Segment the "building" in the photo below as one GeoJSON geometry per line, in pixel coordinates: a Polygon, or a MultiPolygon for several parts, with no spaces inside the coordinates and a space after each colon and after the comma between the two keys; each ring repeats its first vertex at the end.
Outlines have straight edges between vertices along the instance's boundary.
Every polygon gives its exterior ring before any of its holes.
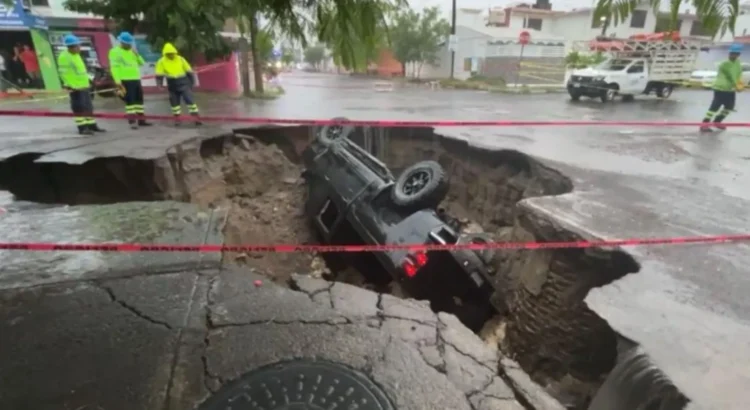
{"type": "MultiPolygon", "coordinates": [[[[539,0],[534,4],[519,3],[506,8],[475,9],[458,9],[456,17],[456,53],[453,78],[464,79],[476,74],[491,77],[502,76],[508,83],[556,83],[564,78],[564,58],[577,42],[589,41],[599,36],[626,38],[636,34],[666,31],[669,27],[669,17],[667,13],[656,13],[647,5],[637,8],[625,22],[617,22],[594,18],[594,10],[590,8],[565,11],[552,10],[549,0],[539,0]],[[519,40],[520,33],[526,31],[530,36],[529,43],[522,47],[519,40]]],[[[680,13],[677,28],[682,36],[708,39],[695,14],[680,13]]],[[[420,76],[443,78],[450,76],[451,53],[446,43],[438,64],[432,67],[421,68],[420,76]]],[[[750,16],[748,16],[748,27],[750,30],[750,16]]]]}
{"type": "Polygon", "coordinates": [[[82,41],[82,55],[90,67],[108,67],[108,50],[112,47],[113,39],[110,33],[110,27],[104,19],[98,16],[70,11],[64,8],[64,0],[30,0],[32,9],[35,14],[42,16],[46,19],[49,27],[49,35],[51,44],[56,55],[64,49],[62,42],[64,35],[72,33],[78,36],[82,41]]]}

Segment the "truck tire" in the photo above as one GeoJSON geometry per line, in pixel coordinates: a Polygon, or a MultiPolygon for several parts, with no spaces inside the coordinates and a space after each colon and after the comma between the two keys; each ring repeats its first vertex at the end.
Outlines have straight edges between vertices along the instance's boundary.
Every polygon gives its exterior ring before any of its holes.
{"type": "Polygon", "coordinates": [[[579,101],[581,97],[581,94],[577,92],[573,91],[569,91],[569,94],[572,101],[579,101]]]}
{"type": "MultiPolygon", "coordinates": [[[[354,131],[354,127],[349,125],[324,125],[320,130],[318,134],[318,138],[322,143],[326,144],[330,144],[342,138],[346,138],[354,131]]],[[[336,117],[331,120],[336,121],[349,120],[344,117],[336,117]]]]}
{"type": "Polygon", "coordinates": [[[447,194],[449,186],[446,175],[441,165],[434,161],[423,161],[413,165],[402,172],[396,180],[391,192],[391,196],[393,203],[400,207],[420,209],[433,208],[437,207],[447,194]]]}
{"type": "Polygon", "coordinates": [[[666,99],[670,97],[674,88],[673,85],[667,84],[663,84],[656,88],[656,97],[666,99]]]}
{"type": "Polygon", "coordinates": [[[603,103],[609,102],[614,100],[617,95],[619,88],[616,84],[611,84],[606,87],[606,89],[602,91],[600,98],[603,103]]]}

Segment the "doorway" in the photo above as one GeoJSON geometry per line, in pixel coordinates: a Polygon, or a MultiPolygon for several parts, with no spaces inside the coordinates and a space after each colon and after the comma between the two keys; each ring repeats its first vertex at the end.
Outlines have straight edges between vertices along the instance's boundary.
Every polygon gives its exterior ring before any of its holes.
{"type": "Polygon", "coordinates": [[[6,63],[6,70],[4,74],[4,81],[6,88],[21,88],[44,89],[44,82],[42,78],[39,60],[36,54],[31,34],[28,30],[23,31],[0,31],[0,51],[6,63]]]}

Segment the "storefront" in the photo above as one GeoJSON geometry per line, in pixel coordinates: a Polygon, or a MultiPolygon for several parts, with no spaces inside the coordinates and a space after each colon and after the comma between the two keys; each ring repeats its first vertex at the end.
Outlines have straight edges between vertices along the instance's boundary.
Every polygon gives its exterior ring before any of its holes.
{"type": "Polygon", "coordinates": [[[89,67],[100,67],[105,68],[109,66],[108,61],[108,52],[112,44],[105,20],[94,18],[73,18],[47,17],[46,19],[50,29],[49,33],[50,41],[56,55],[64,49],[62,42],[63,37],[67,34],[72,33],[79,37],[82,42],[82,53],[89,67]]]}
{"type": "Polygon", "coordinates": [[[5,80],[26,89],[35,89],[60,90],[61,86],[55,62],[55,56],[48,38],[48,27],[45,19],[31,14],[25,10],[21,0],[16,0],[12,8],[0,5],[0,50],[6,62],[5,80]]]}

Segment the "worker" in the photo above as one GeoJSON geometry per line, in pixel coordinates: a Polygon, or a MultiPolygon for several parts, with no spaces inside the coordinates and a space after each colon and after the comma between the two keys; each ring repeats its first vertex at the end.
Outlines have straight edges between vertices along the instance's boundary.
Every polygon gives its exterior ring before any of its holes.
{"type": "Polygon", "coordinates": [[[74,119],[80,135],[91,135],[97,132],[105,132],[105,130],[99,127],[93,115],[94,108],[91,96],[91,85],[86,66],[80,52],[81,40],[76,36],[72,34],[66,34],[63,39],[63,45],[67,48],[59,54],[57,61],[60,77],[64,87],[69,93],[71,109],[75,116],[74,119]]]}
{"type": "MultiPolygon", "coordinates": [[[[166,43],[163,48],[161,57],[156,64],[155,71],[157,86],[162,87],[164,82],[164,78],[166,78],[167,87],[172,113],[175,117],[181,116],[181,102],[184,101],[191,116],[195,117],[195,125],[201,125],[198,107],[193,98],[192,89],[195,83],[195,75],[190,65],[183,57],[179,55],[176,48],[170,43],[166,43]]],[[[180,121],[176,119],[175,122],[176,127],[180,125],[180,121]]]]}
{"type": "Polygon", "coordinates": [[[135,41],[133,36],[128,32],[121,32],[117,38],[119,45],[111,49],[108,55],[111,68],[111,73],[114,81],[125,102],[126,117],[132,129],[136,129],[140,126],[150,126],[152,124],[145,120],[143,88],[141,82],[141,74],[140,67],[145,63],[143,58],[139,55],[135,47],[135,41]]]}
{"type": "Polygon", "coordinates": [[[729,48],[729,54],[728,59],[719,65],[717,75],[712,87],[713,89],[713,99],[709,108],[703,120],[703,125],[699,128],[703,132],[712,132],[711,123],[717,128],[721,130],[727,129],[720,123],[735,109],[736,96],[736,92],[742,89],[743,85],[741,81],[742,67],[738,59],[742,51],[743,46],[740,44],[732,44],[729,48]]]}

